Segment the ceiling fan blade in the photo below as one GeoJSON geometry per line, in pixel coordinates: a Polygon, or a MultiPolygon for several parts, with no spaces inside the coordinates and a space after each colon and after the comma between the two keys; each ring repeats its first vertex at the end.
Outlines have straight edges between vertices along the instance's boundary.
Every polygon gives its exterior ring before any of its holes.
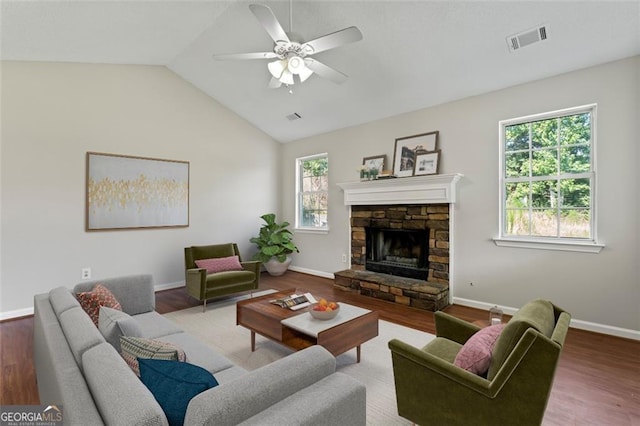
{"type": "Polygon", "coordinates": [[[273,77],[272,77],[268,85],[268,88],[277,88],[281,87],[282,83],[277,79],[273,77]]]}
{"type": "Polygon", "coordinates": [[[257,52],[253,53],[245,53],[229,54],[213,55],[213,58],[217,60],[237,60],[260,59],[266,59],[275,58],[278,56],[273,52],[257,52]]]}
{"type": "Polygon", "coordinates": [[[259,4],[252,4],[248,6],[252,12],[270,36],[275,42],[284,41],[288,42],[290,41],[288,37],[273,12],[268,6],[259,4]]]}
{"type": "Polygon", "coordinates": [[[341,84],[345,82],[348,78],[348,76],[314,59],[310,58],[305,58],[305,63],[307,67],[321,77],[326,78],[332,81],[337,84],[341,84]]]}
{"type": "Polygon", "coordinates": [[[341,46],[350,43],[356,42],[362,40],[363,36],[357,27],[352,26],[342,30],[320,37],[303,44],[303,50],[308,54],[314,54],[341,46]],[[312,52],[308,49],[309,47],[314,50],[312,52]]]}

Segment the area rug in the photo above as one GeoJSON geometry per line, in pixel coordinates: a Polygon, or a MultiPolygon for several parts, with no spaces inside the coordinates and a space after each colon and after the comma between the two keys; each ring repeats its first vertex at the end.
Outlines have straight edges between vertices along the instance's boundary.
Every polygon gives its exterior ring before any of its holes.
{"type": "MultiPolygon", "coordinates": [[[[397,414],[391,355],[387,345],[389,340],[396,338],[420,348],[435,337],[429,334],[381,320],[379,320],[379,336],[362,345],[361,362],[356,364],[356,353],[354,349],[337,357],[338,371],[354,377],[367,387],[367,425],[407,425],[412,424],[397,414]]],[[[178,324],[183,329],[228,358],[237,365],[250,371],[293,353],[290,349],[256,334],[256,352],[250,352],[250,331],[241,326],[236,326],[236,302],[250,296],[241,296],[209,304],[204,314],[200,306],[165,314],[164,316],[178,324]]]]}

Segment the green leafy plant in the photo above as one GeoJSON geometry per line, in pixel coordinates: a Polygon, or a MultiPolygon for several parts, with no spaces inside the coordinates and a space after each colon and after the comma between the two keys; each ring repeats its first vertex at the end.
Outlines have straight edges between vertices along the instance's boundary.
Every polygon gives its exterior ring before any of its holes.
{"type": "Polygon", "coordinates": [[[275,256],[279,262],[284,262],[289,254],[293,253],[294,251],[300,253],[297,247],[292,240],[293,234],[286,228],[290,225],[288,222],[276,223],[276,216],[272,213],[261,216],[265,223],[260,229],[259,236],[251,238],[250,242],[256,244],[259,250],[253,257],[253,260],[258,260],[264,263],[268,261],[275,256]]]}

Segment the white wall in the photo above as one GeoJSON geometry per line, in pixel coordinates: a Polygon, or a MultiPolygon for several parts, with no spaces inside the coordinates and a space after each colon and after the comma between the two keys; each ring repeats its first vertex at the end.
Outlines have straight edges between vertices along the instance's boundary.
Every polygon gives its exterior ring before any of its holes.
{"type": "Polygon", "coordinates": [[[81,268],[91,267],[93,279],[135,273],[152,273],[156,285],[184,283],[183,250],[185,246],[233,241],[238,243],[244,256],[248,257],[254,250],[248,239],[257,233],[261,222],[259,215],[278,209],[280,144],[163,67],[49,63],[2,62],[1,189],[0,318],[29,311],[34,295],[58,286],[71,287],[80,280],[81,268]],[[89,151],[190,161],[190,226],[186,228],[85,232],[85,155],[89,151]]]}
{"type": "Polygon", "coordinates": [[[294,163],[296,157],[325,151],[329,153],[330,171],[330,232],[326,235],[296,234],[295,240],[301,251],[294,259],[293,267],[330,273],[347,268],[339,257],[349,249],[348,209],[343,204],[343,194],[335,183],[358,180],[357,168],[364,157],[385,154],[392,161],[395,138],[436,130],[440,132],[439,146],[442,150],[440,173],[461,173],[465,176],[458,186],[458,201],[455,206],[455,269],[451,277],[453,297],[515,308],[536,297],[547,298],[571,312],[574,319],[629,330],[640,330],[640,248],[638,171],[640,162],[638,150],[639,84],[640,56],[562,75],[298,141],[284,146],[282,158],[283,170],[282,213],[293,223],[295,190],[294,183],[294,163]],[[497,247],[492,240],[498,233],[498,121],[590,103],[598,103],[597,132],[597,189],[598,197],[597,220],[599,238],[607,247],[599,254],[592,254],[497,247]]]}

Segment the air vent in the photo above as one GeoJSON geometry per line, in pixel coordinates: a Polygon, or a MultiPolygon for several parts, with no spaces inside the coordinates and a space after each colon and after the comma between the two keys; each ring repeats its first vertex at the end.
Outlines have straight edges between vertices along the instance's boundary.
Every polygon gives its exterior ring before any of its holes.
{"type": "Polygon", "coordinates": [[[506,38],[507,43],[510,51],[514,51],[527,46],[547,39],[548,25],[541,25],[541,26],[516,34],[510,36],[506,38]]]}
{"type": "Polygon", "coordinates": [[[297,113],[293,113],[291,114],[286,116],[286,117],[289,121],[293,121],[303,118],[297,113]]]}

